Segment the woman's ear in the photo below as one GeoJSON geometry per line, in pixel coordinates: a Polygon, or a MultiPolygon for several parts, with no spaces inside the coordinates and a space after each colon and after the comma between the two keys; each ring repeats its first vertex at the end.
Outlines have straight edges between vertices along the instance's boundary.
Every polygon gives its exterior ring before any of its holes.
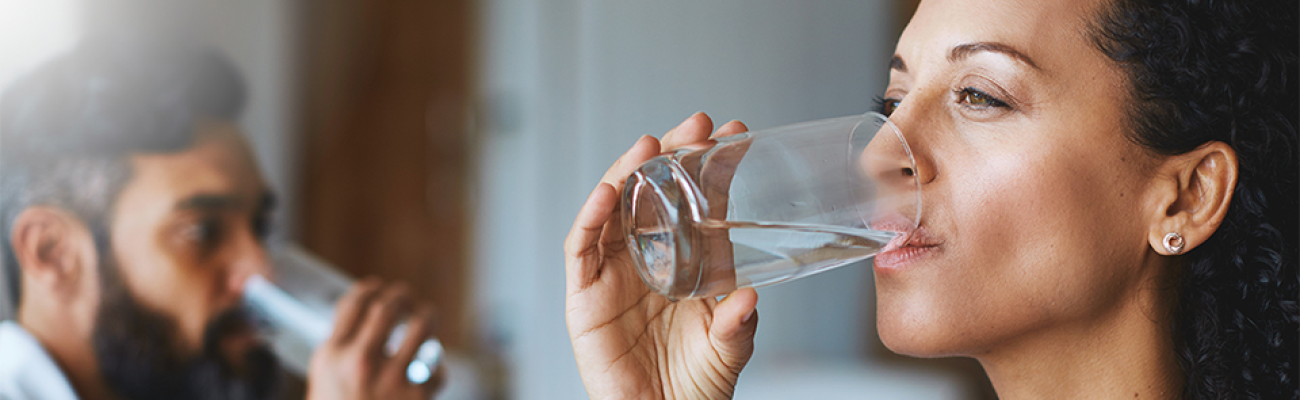
{"type": "Polygon", "coordinates": [[[1238,161],[1235,151],[1224,142],[1212,141],[1186,153],[1168,157],[1159,168],[1154,199],[1153,220],[1149,234],[1149,243],[1159,254],[1166,255],[1182,254],[1204,243],[1218,228],[1225,217],[1232,199],[1238,175],[1238,161]]]}
{"type": "Polygon", "coordinates": [[[92,235],[84,223],[71,213],[58,207],[46,206],[32,206],[22,211],[14,220],[11,233],[11,244],[22,276],[21,305],[37,298],[68,300],[76,296],[81,286],[81,280],[87,276],[86,269],[94,266],[89,265],[96,258],[92,235]]]}

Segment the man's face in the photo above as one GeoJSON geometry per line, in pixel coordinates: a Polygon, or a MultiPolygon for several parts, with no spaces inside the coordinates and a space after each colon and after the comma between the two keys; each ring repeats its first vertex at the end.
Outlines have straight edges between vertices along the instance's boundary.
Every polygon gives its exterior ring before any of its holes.
{"type": "MultiPolygon", "coordinates": [[[[101,255],[102,262],[109,263],[104,286],[105,291],[94,340],[106,380],[120,392],[142,391],[177,394],[186,393],[184,386],[229,386],[275,374],[265,365],[272,361],[240,312],[242,283],[251,274],[269,274],[269,266],[262,242],[272,201],[248,147],[239,131],[229,124],[209,123],[198,127],[194,146],[176,153],[134,155],[131,159],[133,175],[123,188],[113,208],[108,229],[109,254],[101,255]],[[173,387],[150,381],[162,379],[173,387]]],[[[216,387],[190,388],[208,392],[224,391],[216,387]]]]}

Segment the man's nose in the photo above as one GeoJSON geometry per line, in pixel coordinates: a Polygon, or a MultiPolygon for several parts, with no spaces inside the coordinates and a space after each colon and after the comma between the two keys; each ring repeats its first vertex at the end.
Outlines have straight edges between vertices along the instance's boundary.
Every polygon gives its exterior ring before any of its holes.
{"type": "Polygon", "coordinates": [[[229,265],[226,286],[229,292],[242,294],[244,284],[248,278],[254,275],[260,275],[272,279],[272,270],[268,252],[263,242],[252,231],[238,235],[233,244],[233,253],[229,265]]]}

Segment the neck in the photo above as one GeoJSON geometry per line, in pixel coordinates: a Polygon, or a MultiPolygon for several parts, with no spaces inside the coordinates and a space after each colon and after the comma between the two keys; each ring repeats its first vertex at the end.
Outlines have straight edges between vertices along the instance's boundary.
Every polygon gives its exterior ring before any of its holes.
{"type": "Polygon", "coordinates": [[[61,321],[50,317],[54,315],[67,316],[68,313],[28,312],[25,307],[18,315],[17,322],[37,340],[58,366],[80,399],[95,400],[111,400],[115,398],[103,380],[100,373],[98,361],[92,346],[88,329],[80,329],[65,318],[61,321]]]}
{"type": "Polygon", "coordinates": [[[1162,311],[1168,307],[1150,307],[1160,303],[1154,290],[1140,290],[1147,298],[1130,302],[1109,314],[1086,320],[1073,326],[1058,327],[1046,332],[1034,332],[1008,345],[978,357],[1001,399],[1069,399],[1080,398],[1179,399],[1184,382],[1174,351],[1169,321],[1162,311]]]}

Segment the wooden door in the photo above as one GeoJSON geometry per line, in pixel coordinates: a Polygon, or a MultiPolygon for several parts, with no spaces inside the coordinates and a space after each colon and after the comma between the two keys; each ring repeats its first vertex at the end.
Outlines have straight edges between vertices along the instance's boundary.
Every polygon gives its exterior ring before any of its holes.
{"type": "Polygon", "coordinates": [[[305,246],[356,277],[372,275],[409,283],[416,297],[435,302],[439,312],[438,334],[450,348],[466,346],[472,324],[467,323],[467,173],[470,150],[466,127],[466,106],[471,80],[471,0],[410,1],[406,0],[325,0],[304,2],[302,73],[304,145],[301,197],[303,201],[297,231],[305,246]]]}

